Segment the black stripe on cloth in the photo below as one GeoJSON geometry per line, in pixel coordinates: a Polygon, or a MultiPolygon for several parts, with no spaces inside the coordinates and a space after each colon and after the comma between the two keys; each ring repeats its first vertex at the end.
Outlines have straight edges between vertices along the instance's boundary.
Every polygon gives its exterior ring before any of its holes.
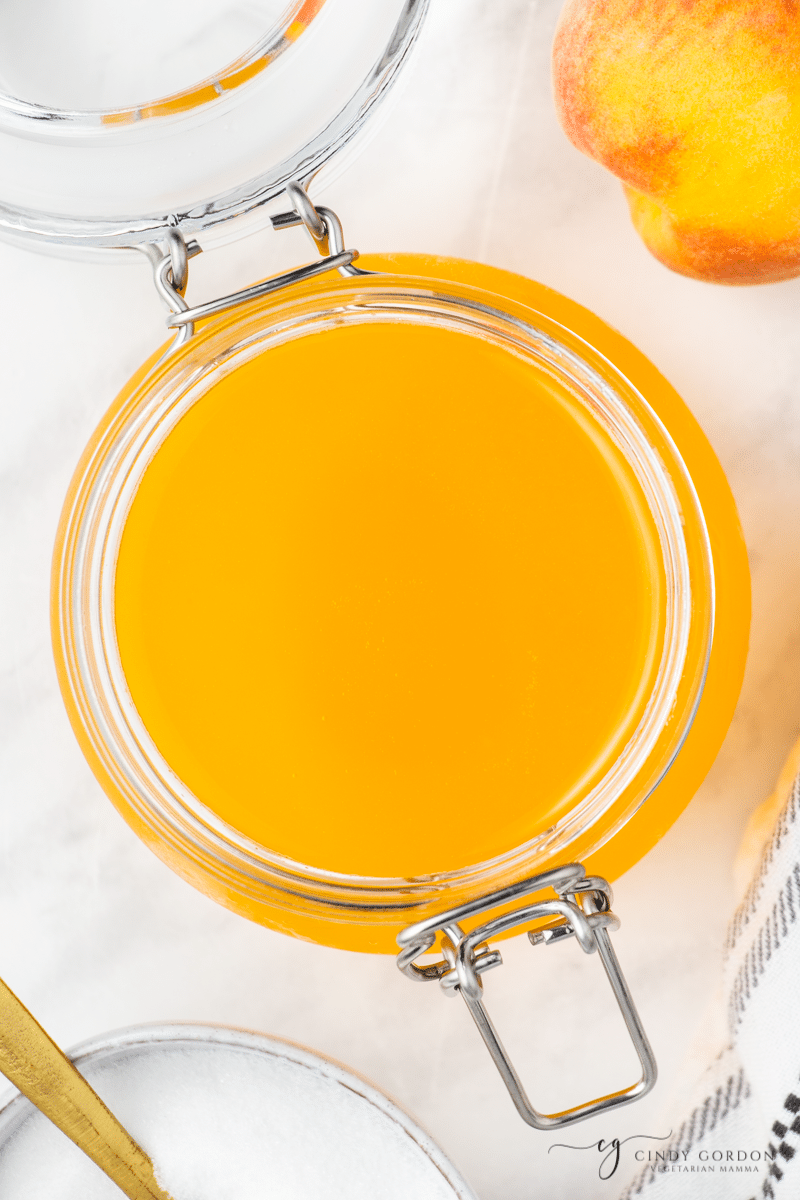
{"type": "Polygon", "coordinates": [[[773,834],[763,851],[758,869],[748,888],[742,903],[736,911],[729,925],[725,946],[726,954],[730,955],[739,938],[754,916],[763,891],[765,880],[775,857],[789,835],[791,828],[795,823],[800,812],[800,775],[795,780],[786,803],[778,818],[773,834]]]}
{"type": "MultiPolygon", "coordinates": [[[[785,1178],[787,1164],[794,1159],[800,1147],[800,1095],[790,1092],[785,1099],[782,1112],[772,1125],[772,1131],[778,1143],[770,1142],[768,1148],[774,1160],[769,1164],[767,1176],[762,1183],[760,1195],[765,1200],[777,1200],[776,1186],[785,1178]],[[789,1125],[787,1113],[794,1117],[789,1125]]],[[[755,1196],[750,1200],[758,1200],[755,1196]]]]}
{"type": "MultiPolygon", "coordinates": [[[[666,1151],[687,1152],[731,1113],[750,1095],[750,1088],[741,1069],[737,1074],[729,1076],[725,1083],[719,1087],[699,1105],[692,1112],[666,1146],[666,1151]]],[[[648,1167],[643,1170],[630,1184],[619,1200],[629,1200],[640,1195],[658,1176],[658,1172],[648,1167]]]]}
{"type": "Polygon", "coordinates": [[[734,979],[729,998],[729,1020],[731,1031],[735,1031],[742,1019],[748,1003],[773,956],[784,942],[792,926],[796,924],[800,906],[800,864],[795,862],[765,921],[743,959],[734,979]]]}

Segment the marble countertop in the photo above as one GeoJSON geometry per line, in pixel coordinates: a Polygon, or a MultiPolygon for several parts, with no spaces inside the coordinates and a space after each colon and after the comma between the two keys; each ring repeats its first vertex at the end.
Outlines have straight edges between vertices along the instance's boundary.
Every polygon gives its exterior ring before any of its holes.
{"type": "MultiPolygon", "coordinates": [[[[59,696],[50,650],[48,611],[50,553],[64,492],[85,441],[121,385],[164,336],[163,315],[146,266],[98,265],[53,259],[0,245],[0,388],[0,601],[0,804],[0,974],[65,1046],[104,1030],[144,1021],[195,1020],[245,1026],[296,1040],[354,1067],[392,1095],[427,1127],[484,1200],[561,1200],[615,1196],[632,1161],[604,1183],[591,1156],[548,1151],[552,1137],[532,1132],[517,1118],[463,1006],[403,980],[390,960],[319,948],[250,925],[189,888],[144,848],[106,800],[74,742],[59,696]]],[[[734,899],[731,865],[748,814],[770,790],[800,725],[800,281],[750,289],[723,289],[676,277],[649,256],[633,231],[618,182],[573,149],[557,126],[550,96],[549,45],[559,0],[434,0],[413,71],[388,116],[358,159],[318,197],[341,214],[350,243],[366,250],[422,251],[477,259],[534,277],[588,306],[638,345],[681,392],[709,436],[731,481],[751,554],[754,610],[750,659],[739,709],[716,764],[685,814],[654,851],[616,885],[616,908],[624,922],[615,940],[661,1066],[661,1081],[652,1096],[613,1119],[596,1119],[575,1130],[578,1144],[635,1132],[668,1133],[670,1103],[708,1034],[702,1018],[718,984],[722,939],[734,899]]],[[[498,1016],[541,1105],[604,1086],[586,988],[596,984],[571,955],[531,956],[520,939],[504,950],[507,965],[494,984],[498,1016]]],[[[200,302],[308,255],[306,245],[263,232],[192,263],[192,296],[200,302]]]]}

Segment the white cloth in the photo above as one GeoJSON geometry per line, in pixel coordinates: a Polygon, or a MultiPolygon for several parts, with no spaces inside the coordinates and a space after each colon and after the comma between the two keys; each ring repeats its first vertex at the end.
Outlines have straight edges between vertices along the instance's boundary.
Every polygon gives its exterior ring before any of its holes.
{"type": "Polygon", "coordinates": [[[800,774],[790,786],[743,899],[730,924],[725,949],[724,998],[727,1005],[730,1042],[701,1077],[686,1116],[677,1121],[665,1151],[661,1146],[626,1190],[621,1200],[678,1200],[681,1196],[699,1200],[797,1200],[800,1195],[800,774]]]}

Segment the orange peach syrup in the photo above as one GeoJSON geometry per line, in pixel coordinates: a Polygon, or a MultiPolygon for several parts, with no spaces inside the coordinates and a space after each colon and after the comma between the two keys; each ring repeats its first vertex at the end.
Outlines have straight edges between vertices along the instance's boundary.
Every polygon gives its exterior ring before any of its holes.
{"type": "Polygon", "coordinates": [[[637,483],[618,452],[566,389],[497,344],[431,325],[370,322],[308,334],[271,349],[218,381],[175,426],[145,472],[126,519],[116,570],[116,626],[121,659],[133,701],[156,746],[182,781],[222,820],[269,849],[310,866],[356,875],[411,877],[463,867],[511,850],[551,825],[600,779],[633,733],[651,689],[662,647],[664,590],[655,528],[637,483]]]}

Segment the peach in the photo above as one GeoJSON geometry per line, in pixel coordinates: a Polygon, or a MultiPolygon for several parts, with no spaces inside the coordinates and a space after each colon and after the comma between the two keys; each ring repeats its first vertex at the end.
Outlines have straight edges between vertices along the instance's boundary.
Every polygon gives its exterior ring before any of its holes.
{"type": "Polygon", "coordinates": [[[556,102],[564,130],[576,146],[622,179],[635,227],[652,253],[671,269],[694,278],[726,284],[766,283],[800,275],[800,0],[567,0],[556,32],[553,61],[556,102]]]}

